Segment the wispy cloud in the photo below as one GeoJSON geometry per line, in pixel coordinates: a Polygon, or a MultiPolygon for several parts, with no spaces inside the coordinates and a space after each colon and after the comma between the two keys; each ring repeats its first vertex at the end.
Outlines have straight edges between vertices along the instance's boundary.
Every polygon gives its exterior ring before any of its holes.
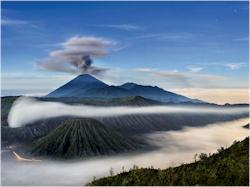
{"type": "Polygon", "coordinates": [[[140,39],[155,40],[159,40],[163,41],[161,40],[177,41],[182,41],[193,38],[194,36],[194,34],[190,33],[152,33],[150,34],[146,34],[133,37],[132,39],[140,39]]]}
{"type": "Polygon", "coordinates": [[[8,26],[23,25],[25,25],[30,24],[26,21],[13,19],[2,19],[1,21],[1,25],[8,26]]]}
{"type": "Polygon", "coordinates": [[[236,70],[246,66],[248,65],[245,63],[229,63],[225,65],[230,68],[232,70],[236,70]]]}
{"type": "Polygon", "coordinates": [[[181,72],[165,71],[160,71],[156,72],[153,72],[154,74],[159,76],[164,77],[176,78],[186,80],[195,80],[195,82],[198,77],[200,83],[201,79],[202,80],[212,81],[225,80],[225,77],[216,75],[208,74],[196,74],[189,72],[181,72]]]}
{"type": "Polygon", "coordinates": [[[234,41],[239,42],[244,41],[248,42],[246,41],[249,41],[249,37],[240,37],[242,38],[237,38],[232,41],[234,41]]]}
{"type": "Polygon", "coordinates": [[[176,70],[152,70],[144,68],[138,68],[134,71],[140,72],[147,73],[154,76],[156,78],[160,78],[158,79],[167,83],[169,87],[182,87],[187,88],[191,87],[200,88],[207,87],[205,88],[215,87],[219,87],[222,85],[224,85],[224,81],[226,81],[227,77],[211,74],[204,74],[196,72],[183,72],[176,70]],[[205,86],[204,82],[206,82],[205,86]]]}
{"type": "Polygon", "coordinates": [[[38,26],[30,22],[23,20],[16,19],[2,18],[1,21],[1,25],[4,26],[13,26],[11,27],[18,26],[27,26],[35,28],[39,27],[38,26]]]}
{"type": "Polygon", "coordinates": [[[133,70],[141,72],[147,72],[156,71],[157,69],[143,68],[137,68],[133,70]]]}
{"type": "MultiPolygon", "coordinates": [[[[244,62],[212,62],[208,63],[195,63],[194,67],[195,66],[204,66],[209,67],[213,66],[218,67],[224,67],[232,69],[230,70],[235,70],[239,69],[243,67],[247,67],[248,65],[248,63],[244,62]]],[[[201,70],[204,69],[203,67],[201,70]]]]}
{"type": "Polygon", "coordinates": [[[136,25],[126,24],[100,24],[96,25],[91,25],[89,26],[99,27],[103,27],[116,29],[128,31],[141,31],[145,29],[144,27],[136,25]]]}
{"type": "Polygon", "coordinates": [[[205,68],[201,67],[189,66],[186,68],[190,70],[190,72],[192,72],[196,73],[201,71],[205,68]]]}

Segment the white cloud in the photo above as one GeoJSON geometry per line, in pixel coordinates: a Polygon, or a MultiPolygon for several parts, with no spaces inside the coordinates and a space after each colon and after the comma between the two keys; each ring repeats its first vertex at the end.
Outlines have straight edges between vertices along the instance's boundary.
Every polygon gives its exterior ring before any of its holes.
{"type": "Polygon", "coordinates": [[[205,68],[201,67],[188,66],[187,68],[192,72],[197,73],[195,72],[199,72],[205,68]]]}
{"type": "Polygon", "coordinates": [[[230,68],[232,70],[236,70],[242,68],[240,67],[244,67],[247,65],[244,63],[230,63],[225,65],[230,68]]]}
{"type": "Polygon", "coordinates": [[[139,31],[144,30],[144,28],[140,26],[125,24],[120,24],[116,25],[104,25],[107,27],[119,29],[129,31],[139,31]]]}
{"type": "Polygon", "coordinates": [[[242,62],[212,62],[208,63],[196,63],[196,65],[209,66],[225,67],[232,69],[230,70],[235,70],[239,69],[243,67],[247,67],[248,65],[248,63],[242,62]]]}
{"type": "Polygon", "coordinates": [[[91,25],[89,26],[100,27],[112,28],[116,29],[128,31],[140,31],[144,30],[144,27],[136,25],[126,24],[101,24],[97,25],[91,25]]]}
{"type": "Polygon", "coordinates": [[[234,41],[238,41],[239,42],[244,41],[242,42],[247,41],[249,41],[249,37],[241,37],[243,38],[239,38],[232,40],[234,41]]]}
{"type": "Polygon", "coordinates": [[[190,39],[194,37],[194,34],[190,33],[150,33],[152,34],[148,34],[140,35],[132,38],[130,38],[134,40],[135,39],[154,40],[163,41],[180,41],[180,42],[190,39]]]}
{"type": "Polygon", "coordinates": [[[38,28],[38,26],[30,22],[24,20],[12,19],[6,18],[2,18],[1,21],[1,25],[4,26],[12,27],[16,26],[14,27],[19,26],[28,26],[34,28],[38,28]]]}
{"type": "Polygon", "coordinates": [[[24,25],[28,24],[28,22],[21,20],[7,19],[2,19],[1,21],[1,25],[7,26],[18,25],[24,25]]]}
{"type": "Polygon", "coordinates": [[[145,68],[136,68],[135,71],[144,72],[150,72],[155,69],[145,68]]]}

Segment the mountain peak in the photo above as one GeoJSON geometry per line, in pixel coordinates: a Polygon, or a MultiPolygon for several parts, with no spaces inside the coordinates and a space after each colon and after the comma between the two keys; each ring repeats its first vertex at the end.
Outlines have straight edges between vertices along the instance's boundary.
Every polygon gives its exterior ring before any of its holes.
{"type": "Polygon", "coordinates": [[[138,86],[138,84],[132,82],[129,82],[122,84],[120,87],[127,89],[131,89],[135,87],[136,86],[138,86]]]}
{"type": "Polygon", "coordinates": [[[108,86],[108,85],[94,77],[88,74],[81,74],[64,85],[60,87],[54,91],[47,95],[47,97],[82,97],[84,94],[86,90],[94,88],[103,88],[108,86]]]}
{"type": "Polygon", "coordinates": [[[99,80],[93,76],[89,74],[83,74],[79,75],[75,78],[72,80],[76,80],[85,81],[90,82],[88,81],[92,82],[94,81],[94,82],[98,81],[99,83],[99,80]]]}

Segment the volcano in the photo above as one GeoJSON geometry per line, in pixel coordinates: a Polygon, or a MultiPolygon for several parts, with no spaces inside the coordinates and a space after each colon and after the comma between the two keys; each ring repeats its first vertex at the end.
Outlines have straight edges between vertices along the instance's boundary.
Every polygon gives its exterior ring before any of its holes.
{"type": "Polygon", "coordinates": [[[102,88],[104,88],[108,87],[108,85],[92,76],[87,74],[82,74],[84,75],[80,75],[75,78],[57,89],[47,95],[47,97],[84,97],[87,90],[102,88]]]}
{"type": "Polygon", "coordinates": [[[80,118],[78,119],[71,119],[67,120],[60,125],[52,131],[46,136],[39,139],[35,141],[32,153],[36,155],[42,156],[46,156],[60,158],[83,158],[88,156],[92,156],[105,155],[131,151],[144,147],[144,143],[139,143],[139,140],[128,138],[122,135],[114,130],[104,126],[103,124],[98,121],[94,119],[86,118],[80,118]]]}
{"type": "Polygon", "coordinates": [[[136,96],[140,96],[149,99],[162,102],[183,103],[183,102],[202,103],[202,101],[194,99],[191,99],[187,97],[171,92],[165,90],[156,86],[146,86],[133,83],[126,83],[122,85],[118,86],[109,85],[88,74],[84,74],[78,76],[64,85],[53,91],[45,97],[65,97],[88,98],[102,98],[106,99],[126,97],[136,96]]]}

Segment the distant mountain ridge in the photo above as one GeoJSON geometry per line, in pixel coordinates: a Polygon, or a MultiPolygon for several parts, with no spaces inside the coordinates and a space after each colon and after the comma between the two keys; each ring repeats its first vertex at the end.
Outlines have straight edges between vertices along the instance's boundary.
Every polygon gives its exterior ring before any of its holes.
{"type": "Polygon", "coordinates": [[[123,88],[127,90],[131,93],[135,95],[142,96],[146,98],[147,98],[164,102],[175,102],[177,98],[178,102],[188,102],[192,101],[194,102],[198,102],[198,100],[190,99],[184,96],[176,94],[177,93],[170,92],[156,86],[144,86],[133,83],[126,83],[118,87],[123,88]]]}
{"type": "Polygon", "coordinates": [[[68,97],[91,98],[104,98],[106,99],[123,97],[140,96],[145,98],[163,102],[169,102],[178,103],[185,102],[202,103],[202,101],[195,99],[191,99],[187,97],[171,92],[165,90],[156,86],[145,86],[133,83],[126,83],[122,85],[118,86],[109,85],[99,80],[92,76],[87,74],[83,74],[78,76],[64,85],[55,90],[47,95],[46,97],[68,97]]]}

